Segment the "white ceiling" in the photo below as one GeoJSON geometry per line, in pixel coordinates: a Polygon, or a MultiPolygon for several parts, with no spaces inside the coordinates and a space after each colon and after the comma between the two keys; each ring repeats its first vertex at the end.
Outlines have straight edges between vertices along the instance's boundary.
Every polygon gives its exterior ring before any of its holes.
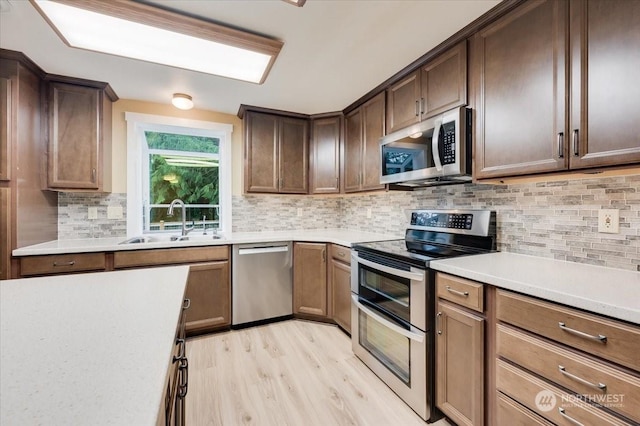
{"type": "Polygon", "coordinates": [[[257,85],[170,67],[71,48],[64,44],[27,0],[0,0],[10,10],[0,13],[0,47],[23,52],[47,72],[57,74],[109,82],[120,98],[169,103],[172,92],[182,92],[192,94],[196,108],[236,114],[241,103],[309,114],[341,110],[402,69],[497,4],[499,0],[308,0],[302,9],[278,0],[154,0],[149,2],[278,39],[285,44],[264,84],[257,85]]]}

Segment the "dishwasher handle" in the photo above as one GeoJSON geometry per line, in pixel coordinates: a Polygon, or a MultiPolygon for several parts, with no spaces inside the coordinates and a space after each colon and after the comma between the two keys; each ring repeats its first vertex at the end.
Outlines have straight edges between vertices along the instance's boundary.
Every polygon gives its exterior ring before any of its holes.
{"type": "Polygon", "coordinates": [[[266,246],[262,247],[242,248],[238,248],[238,254],[243,255],[262,254],[267,253],[288,252],[288,245],[284,245],[282,246],[266,246]]]}

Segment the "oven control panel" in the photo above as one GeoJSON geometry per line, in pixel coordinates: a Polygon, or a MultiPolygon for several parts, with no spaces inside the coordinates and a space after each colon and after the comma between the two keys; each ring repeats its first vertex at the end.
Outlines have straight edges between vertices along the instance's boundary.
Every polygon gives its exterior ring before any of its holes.
{"type": "Polygon", "coordinates": [[[411,229],[452,234],[461,234],[479,236],[495,235],[496,211],[468,209],[421,209],[419,210],[407,210],[407,217],[410,222],[409,227],[411,229]]]}
{"type": "Polygon", "coordinates": [[[473,222],[473,214],[455,213],[448,213],[434,212],[421,211],[417,212],[412,212],[410,225],[454,229],[462,229],[471,230],[473,222]]]}

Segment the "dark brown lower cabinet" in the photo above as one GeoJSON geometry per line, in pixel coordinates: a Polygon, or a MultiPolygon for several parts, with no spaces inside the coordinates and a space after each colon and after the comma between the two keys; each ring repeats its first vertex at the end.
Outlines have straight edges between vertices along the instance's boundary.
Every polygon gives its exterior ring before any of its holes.
{"type": "Polygon", "coordinates": [[[328,316],[327,291],[327,245],[324,243],[294,243],[293,291],[293,310],[294,314],[310,315],[323,318],[328,316]]]}
{"type": "Polygon", "coordinates": [[[197,334],[230,325],[231,314],[230,309],[231,304],[230,281],[230,264],[228,260],[191,265],[189,275],[186,292],[186,296],[191,302],[191,306],[186,315],[186,330],[189,335],[197,334]]]}
{"type": "Polygon", "coordinates": [[[484,425],[484,330],[485,320],[480,316],[454,304],[438,299],[437,303],[436,348],[436,405],[443,413],[458,425],[479,426],[484,425]]]}

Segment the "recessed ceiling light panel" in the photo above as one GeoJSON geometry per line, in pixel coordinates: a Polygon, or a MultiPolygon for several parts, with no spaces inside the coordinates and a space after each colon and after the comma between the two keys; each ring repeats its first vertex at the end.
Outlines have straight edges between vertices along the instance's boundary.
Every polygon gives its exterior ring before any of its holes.
{"type": "Polygon", "coordinates": [[[141,60],[260,84],[264,81],[283,44],[279,41],[247,33],[176,13],[127,0],[30,0],[67,45],[73,47],[141,60]]]}

